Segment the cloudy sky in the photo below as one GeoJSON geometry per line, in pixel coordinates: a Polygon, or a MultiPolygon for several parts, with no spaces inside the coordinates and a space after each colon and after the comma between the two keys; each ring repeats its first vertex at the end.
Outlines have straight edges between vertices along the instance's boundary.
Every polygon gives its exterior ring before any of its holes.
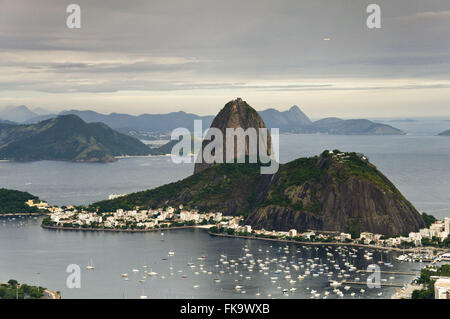
{"type": "Polygon", "coordinates": [[[277,0],[160,0],[70,0],[0,0],[0,107],[24,104],[31,107],[41,107],[54,111],[65,109],[92,109],[99,112],[148,113],[163,113],[180,110],[202,114],[214,114],[229,100],[239,96],[259,110],[271,107],[283,110],[297,103],[310,117],[338,116],[346,118],[377,117],[450,116],[450,1],[446,0],[277,0]],[[66,8],[72,2],[81,6],[81,29],[68,29],[66,8]],[[368,29],[366,8],[372,2],[381,6],[381,29],[368,29]]]}

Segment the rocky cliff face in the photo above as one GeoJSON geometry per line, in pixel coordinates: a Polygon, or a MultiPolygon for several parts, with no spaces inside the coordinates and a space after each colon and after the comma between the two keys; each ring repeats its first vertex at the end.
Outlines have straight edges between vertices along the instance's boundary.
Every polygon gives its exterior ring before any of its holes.
{"type": "MultiPolygon", "coordinates": [[[[266,128],[264,122],[258,113],[253,108],[240,98],[236,98],[238,99],[228,102],[222,109],[214,119],[211,125],[211,128],[217,128],[222,132],[223,138],[223,147],[220,149],[223,153],[223,163],[226,163],[226,132],[227,128],[241,128],[245,130],[249,128],[266,128]]],[[[207,163],[202,159],[202,160],[197,159],[195,166],[194,173],[197,173],[206,168],[213,166],[215,164],[207,163]]],[[[237,144],[235,142],[234,159],[250,155],[248,141],[246,138],[245,145],[245,151],[243,154],[237,149],[237,144]]],[[[270,132],[267,131],[267,142],[266,144],[270,155],[271,147],[271,143],[270,132]]],[[[208,144],[213,142],[210,140],[204,140],[201,147],[202,152],[208,144]]],[[[258,131],[258,138],[262,138],[261,137],[258,131]]],[[[219,151],[217,148],[215,152],[219,151]]]]}
{"type": "Polygon", "coordinates": [[[247,223],[259,228],[282,230],[288,230],[294,228],[298,230],[316,229],[349,232],[354,231],[358,232],[365,231],[382,234],[390,236],[410,233],[426,226],[422,217],[385,176],[366,160],[354,153],[349,153],[338,157],[325,155],[309,159],[300,159],[281,166],[279,172],[274,175],[266,193],[260,197],[248,219],[247,223]]]}

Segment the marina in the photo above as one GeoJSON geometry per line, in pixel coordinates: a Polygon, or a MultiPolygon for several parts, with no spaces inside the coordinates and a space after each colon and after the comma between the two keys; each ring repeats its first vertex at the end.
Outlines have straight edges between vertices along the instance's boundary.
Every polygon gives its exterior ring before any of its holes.
{"type": "Polygon", "coordinates": [[[325,245],[317,246],[278,242],[211,236],[203,229],[182,229],[160,232],[137,233],[115,232],[73,232],[46,230],[39,226],[40,218],[26,217],[0,218],[0,274],[9,274],[7,278],[0,278],[4,281],[14,278],[23,278],[33,284],[37,279],[36,273],[40,273],[40,279],[43,285],[61,291],[63,298],[145,298],[151,299],[160,298],[304,298],[323,299],[346,298],[388,298],[395,292],[394,288],[403,287],[413,279],[424,264],[398,261],[399,252],[386,251],[357,247],[325,245]],[[78,264],[81,269],[81,289],[70,289],[66,288],[67,264],[78,264]],[[370,273],[364,271],[370,263],[380,266],[382,280],[380,289],[363,288],[370,273]],[[25,263],[27,267],[15,267],[25,263]],[[16,239],[25,238],[21,243],[16,239]]]}

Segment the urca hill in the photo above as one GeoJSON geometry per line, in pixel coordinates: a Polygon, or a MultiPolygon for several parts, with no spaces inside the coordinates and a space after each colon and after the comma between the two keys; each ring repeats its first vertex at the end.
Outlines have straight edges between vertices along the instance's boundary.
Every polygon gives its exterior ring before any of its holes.
{"type": "MultiPolygon", "coordinates": [[[[422,217],[412,205],[386,177],[361,153],[333,151],[325,151],[320,155],[308,158],[302,158],[280,165],[278,172],[270,175],[261,175],[259,164],[218,164],[201,169],[188,178],[150,190],[134,193],[124,197],[92,204],[88,209],[103,212],[114,211],[118,209],[153,208],[168,205],[175,206],[182,205],[205,212],[220,211],[227,215],[243,215],[246,219],[245,223],[257,228],[284,230],[295,228],[300,231],[311,229],[350,232],[366,231],[392,236],[404,234],[426,226],[422,217]]],[[[241,108],[252,108],[242,102],[239,108],[235,108],[239,113],[254,116],[252,109],[246,111],[241,108]]],[[[265,122],[253,118],[250,127],[258,123],[262,126],[265,122]]],[[[230,123],[222,111],[220,120],[226,123],[230,123]]],[[[224,127],[220,122],[215,120],[215,127],[224,127]]],[[[246,122],[241,119],[236,125],[246,122]]]]}

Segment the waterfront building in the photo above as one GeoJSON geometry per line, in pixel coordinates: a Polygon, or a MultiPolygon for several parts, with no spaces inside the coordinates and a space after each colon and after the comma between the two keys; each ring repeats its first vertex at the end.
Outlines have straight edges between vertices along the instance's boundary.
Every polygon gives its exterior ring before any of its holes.
{"type": "Polygon", "coordinates": [[[421,236],[420,232],[410,232],[408,237],[410,242],[413,242],[415,246],[420,246],[421,244],[422,238],[422,234],[421,236]]]}
{"type": "Polygon", "coordinates": [[[450,234],[450,217],[446,217],[444,220],[444,229],[447,234],[450,234]]]}
{"type": "Polygon", "coordinates": [[[215,215],[214,219],[217,223],[218,222],[222,220],[222,212],[216,212],[215,215]]]}
{"type": "Polygon", "coordinates": [[[252,231],[252,226],[248,225],[245,225],[244,228],[244,232],[249,233],[253,232],[252,231]]]}
{"type": "Polygon", "coordinates": [[[421,234],[422,238],[428,238],[432,237],[430,235],[430,230],[427,228],[422,228],[424,229],[420,229],[419,232],[421,234]]]}
{"type": "Polygon", "coordinates": [[[369,232],[362,232],[360,235],[360,240],[362,240],[367,243],[369,243],[374,240],[374,234],[369,232]]]}
{"type": "Polygon", "coordinates": [[[303,237],[309,239],[313,236],[315,236],[315,232],[311,231],[307,232],[305,232],[300,235],[303,237]]]}
{"type": "Polygon", "coordinates": [[[336,238],[341,241],[344,241],[348,239],[349,240],[351,240],[351,234],[347,233],[339,233],[341,234],[336,237],[336,238]]]}
{"type": "Polygon", "coordinates": [[[297,235],[297,231],[296,229],[293,229],[289,230],[288,236],[291,237],[296,237],[297,235]]]}
{"type": "Polygon", "coordinates": [[[450,278],[440,278],[435,282],[434,287],[435,299],[450,299],[450,278]]]}
{"type": "Polygon", "coordinates": [[[439,237],[439,233],[443,231],[444,229],[444,223],[441,221],[437,221],[431,225],[429,229],[430,229],[430,236],[433,237],[439,237]]]}
{"type": "Polygon", "coordinates": [[[31,207],[37,207],[39,209],[44,209],[49,208],[49,204],[45,202],[41,201],[40,202],[36,202],[33,200],[29,200],[25,202],[25,204],[31,207]]]}

